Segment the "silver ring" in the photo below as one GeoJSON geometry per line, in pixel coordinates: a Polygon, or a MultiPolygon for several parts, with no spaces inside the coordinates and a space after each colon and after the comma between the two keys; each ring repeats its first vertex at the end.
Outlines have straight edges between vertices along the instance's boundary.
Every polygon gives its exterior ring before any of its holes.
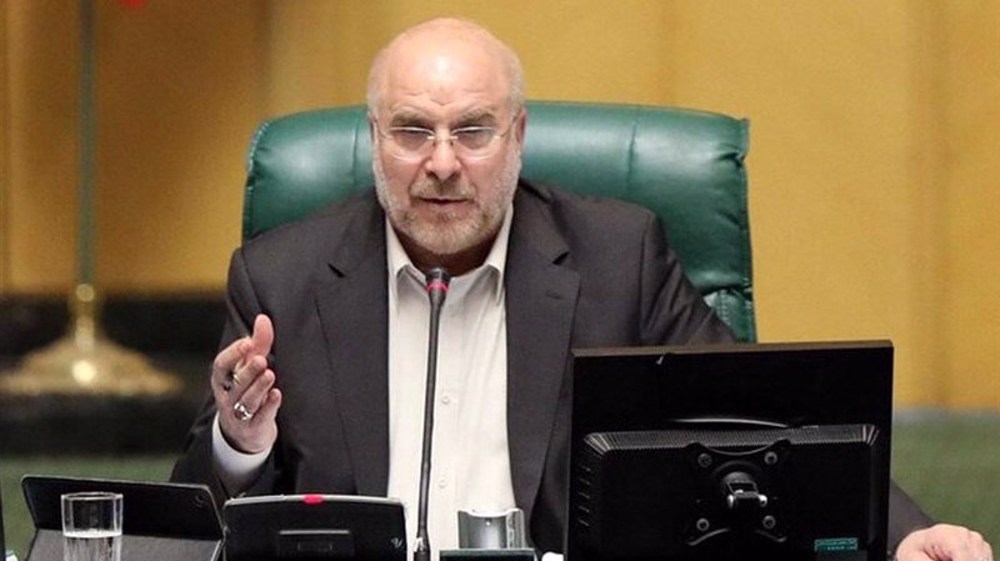
{"type": "Polygon", "coordinates": [[[255,414],[248,409],[241,401],[236,401],[233,406],[233,409],[237,418],[242,421],[246,422],[251,420],[255,414]]]}

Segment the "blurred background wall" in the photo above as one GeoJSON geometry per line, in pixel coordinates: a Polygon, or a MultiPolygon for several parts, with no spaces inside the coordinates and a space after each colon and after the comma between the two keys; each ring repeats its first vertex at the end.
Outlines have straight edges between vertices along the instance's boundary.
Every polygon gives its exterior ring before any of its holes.
{"type": "MultiPolygon", "coordinates": [[[[97,285],[107,293],[177,295],[193,292],[221,293],[229,253],[238,243],[245,150],[256,123],[269,116],[325,106],[362,102],[368,64],[378,48],[405,26],[438,14],[459,14],[484,24],[521,53],[531,98],[681,105],[751,118],[751,220],[760,339],[764,341],[891,338],[897,347],[897,404],[999,411],[1000,292],[990,280],[1000,277],[1000,221],[995,220],[995,178],[1000,176],[1000,48],[1000,3],[993,1],[884,0],[879,2],[748,0],[505,1],[221,0],[95,0],[98,92],[97,285]]],[[[63,0],[0,1],[0,295],[63,295],[74,285],[79,61],[77,2],[63,0]]]]}

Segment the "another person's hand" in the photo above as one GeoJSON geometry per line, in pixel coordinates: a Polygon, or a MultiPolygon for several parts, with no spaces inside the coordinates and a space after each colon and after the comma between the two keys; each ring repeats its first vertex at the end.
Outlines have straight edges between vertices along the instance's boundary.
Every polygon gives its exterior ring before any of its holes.
{"type": "Polygon", "coordinates": [[[245,453],[258,453],[271,449],[277,437],[276,415],[281,402],[281,391],[275,387],[275,374],[269,366],[267,358],[273,344],[274,334],[272,323],[266,315],[258,315],[255,319],[252,334],[235,341],[216,356],[212,369],[212,388],[219,416],[220,428],[227,442],[235,449],[245,453]]]}
{"type": "Polygon", "coordinates": [[[992,548],[979,533],[964,527],[945,524],[938,524],[932,527],[912,532],[901,541],[896,551],[896,561],[993,561],[992,548]]]}

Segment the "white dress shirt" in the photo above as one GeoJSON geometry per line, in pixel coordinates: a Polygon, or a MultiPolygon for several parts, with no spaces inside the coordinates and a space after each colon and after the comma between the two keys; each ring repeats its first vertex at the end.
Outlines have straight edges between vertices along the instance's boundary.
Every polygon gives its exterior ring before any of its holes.
{"type": "MultiPolygon", "coordinates": [[[[506,417],[507,344],[503,278],[512,212],[509,208],[500,232],[484,263],[469,273],[452,279],[441,313],[436,384],[428,530],[432,550],[458,547],[457,510],[497,511],[515,506],[509,459],[506,417]]],[[[389,496],[399,498],[407,505],[407,536],[411,546],[415,538],[419,487],[428,343],[429,303],[423,275],[412,263],[387,223],[387,252],[389,272],[389,496]]]]}

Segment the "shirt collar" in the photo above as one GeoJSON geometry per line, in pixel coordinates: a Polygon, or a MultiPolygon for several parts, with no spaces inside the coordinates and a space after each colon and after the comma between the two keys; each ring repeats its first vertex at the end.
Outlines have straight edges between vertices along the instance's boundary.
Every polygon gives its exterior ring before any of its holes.
{"type": "MultiPolygon", "coordinates": [[[[489,271],[495,272],[491,276],[495,281],[492,287],[492,294],[495,301],[499,302],[502,296],[504,271],[508,252],[509,240],[514,209],[511,202],[506,210],[504,220],[491,248],[483,264],[462,276],[473,276],[483,274],[489,271]]],[[[386,216],[385,224],[388,272],[390,276],[389,290],[396,296],[398,282],[402,281],[404,273],[423,283],[423,275],[412,262],[386,216]]]]}

